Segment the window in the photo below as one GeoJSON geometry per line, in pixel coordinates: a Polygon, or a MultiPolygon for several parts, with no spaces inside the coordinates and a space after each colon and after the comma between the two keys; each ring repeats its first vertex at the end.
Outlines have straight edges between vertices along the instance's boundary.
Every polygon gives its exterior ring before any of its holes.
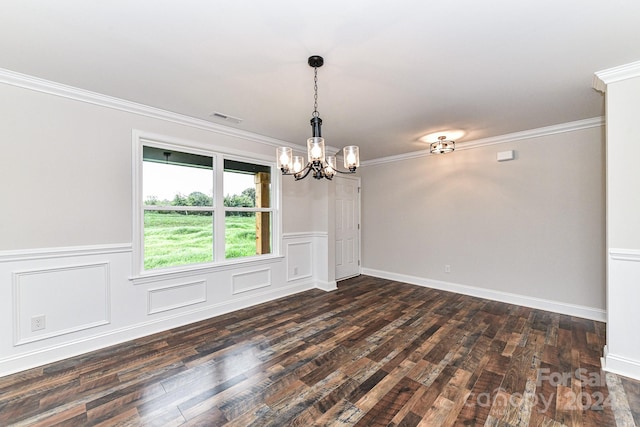
{"type": "Polygon", "coordinates": [[[270,167],[266,166],[225,159],[223,180],[225,216],[225,258],[233,258],[253,255],[270,254],[271,250],[271,173],[270,167]]]}
{"type": "Polygon", "coordinates": [[[195,264],[229,262],[243,258],[268,255],[273,252],[276,211],[274,207],[274,193],[271,181],[273,167],[269,162],[194,148],[144,140],[139,136],[137,144],[138,149],[136,164],[136,200],[134,208],[137,213],[137,251],[141,271],[181,267],[195,264]]]}

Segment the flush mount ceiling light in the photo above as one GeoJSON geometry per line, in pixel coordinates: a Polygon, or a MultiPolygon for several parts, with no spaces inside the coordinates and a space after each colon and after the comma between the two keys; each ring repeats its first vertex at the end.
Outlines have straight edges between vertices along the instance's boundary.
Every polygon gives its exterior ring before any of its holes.
{"type": "Polygon", "coordinates": [[[448,138],[444,135],[438,137],[438,141],[434,142],[430,144],[430,152],[434,154],[440,154],[447,153],[451,152],[455,150],[455,141],[446,139],[448,138]]]}
{"type": "Polygon", "coordinates": [[[465,132],[458,130],[451,131],[441,131],[426,135],[420,138],[420,141],[426,142],[430,144],[430,152],[433,154],[442,154],[451,152],[455,150],[455,140],[463,136],[465,132]]]}
{"type": "Polygon", "coordinates": [[[293,175],[296,181],[306,178],[311,173],[314,178],[319,179],[326,178],[331,180],[336,172],[345,174],[354,173],[359,165],[359,147],[355,146],[348,146],[343,149],[344,166],[349,172],[344,172],[337,169],[337,165],[336,156],[329,155],[325,157],[325,148],[324,139],[321,135],[321,129],[322,121],[317,110],[318,102],[318,93],[317,76],[318,68],[322,66],[325,60],[320,56],[315,55],[308,58],[308,65],[314,68],[314,108],[310,122],[312,129],[312,137],[307,140],[307,148],[308,160],[305,166],[303,156],[293,156],[291,147],[281,147],[277,148],[277,161],[283,175],[293,175]]]}

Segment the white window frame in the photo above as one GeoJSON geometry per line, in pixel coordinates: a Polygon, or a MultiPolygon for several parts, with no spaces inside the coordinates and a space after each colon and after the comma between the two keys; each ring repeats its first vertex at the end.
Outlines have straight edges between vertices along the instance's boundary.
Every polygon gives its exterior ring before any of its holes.
{"type": "MultiPolygon", "coordinates": [[[[247,155],[247,152],[232,149],[135,130],[132,133],[132,194],[133,224],[132,228],[133,270],[132,280],[141,279],[152,276],[174,275],[178,273],[202,272],[202,270],[210,270],[225,269],[239,264],[260,263],[282,257],[280,251],[282,237],[281,226],[281,182],[274,159],[269,156],[257,154],[247,155]],[[143,189],[143,146],[148,146],[202,155],[213,158],[214,169],[213,184],[213,210],[214,258],[212,262],[185,265],[147,270],[144,269],[144,204],[142,199],[143,189]],[[226,159],[269,166],[271,170],[270,208],[224,208],[223,182],[224,163],[226,159]],[[271,212],[271,253],[267,254],[236,258],[225,259],[225,214],[227,210],[232,211],[271,212]]],[[[176,210],[185,210],[178,207],[176,210]]],[[[211,210],[208,206],[205,210],[211,210]]]]}

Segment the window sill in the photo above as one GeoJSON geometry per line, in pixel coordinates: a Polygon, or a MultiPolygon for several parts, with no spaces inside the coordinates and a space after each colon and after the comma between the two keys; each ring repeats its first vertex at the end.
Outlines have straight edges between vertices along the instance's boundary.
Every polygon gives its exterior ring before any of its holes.
{"type": "Polygon", "coordinates": [[[256,265],[272,264],[285,258],[281,255],[266,255],[264,256],[254,257],[230,260],[217,263],[196,264],[194,265],[161,269],[142,273],[129,277],[129,280],[135,285],[145,284],[158,281],[192,276],[212,273],[244,267],[250,267],[256,265]]]}

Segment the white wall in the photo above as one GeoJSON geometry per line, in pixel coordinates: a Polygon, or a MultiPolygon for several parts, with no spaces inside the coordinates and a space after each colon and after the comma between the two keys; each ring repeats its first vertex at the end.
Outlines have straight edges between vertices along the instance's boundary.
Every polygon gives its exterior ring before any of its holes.
{"type": "Polygon", "coordinates": [[[607,88],[607,149],[608,163],[607,168],[608,190],[608,243],[610,248],[619,248],[636,249],[640,248],[640,190],[638,186],[640,179],[640,122],[638,115],[640,111],[640,77],[609,84],[607,88]]]}
{"type": "Polygon", "coordinates": [[[445,155],[432,155],[362,167],[362,253],[365,273],[536,307],[604,320],[605,296],[605,271],[604,148],[603,129],[599,126],[584,129],[469,149],[460,144],[458,151],[445,155]],[[496,152],[514,149],[516,160],[497,163],[496,152]],[[451,273],[445,273],[444,265],[451,265],[451,273]]]}
{"type": "Polygon", "coordinates": [[[282,176],[282,194],[287,203],[287,208],[283,213],[283,220],[285,227],[285,232],[289,233],[294,232],[304,232],[310,229],[316,231],[326,233],[327,231],[326,217],[327,213],[327,184],[326,180],[319,181],[309,177],[300,181],[295,181],[292,176],[282,176]]]}
{"type": "Polygon", "coordinates": [[[640,341],[637,337],[640,324],[640,311],[638,307],[640,296],[640,122],[640,62],[597,73],[606,84],[607,116],[607,226],[608,266],[607,297],[608,308],[607,331],[607,346],[604,366],[607,370],[640,380],[640,341]]]}
{"type": "Polygon", "coordinates": [[[209,317],[314,287],[330,290],[336,286],[327,280],[328,234],[322,212],[326,215],[327,190],[315,182],[295,182],[283,176],[282,216],[284,233],[280,256],[228,266],[198,269],[190,272],[130,280],[135,273],[132,269],[132,129],[232,150],[275,157],[275,140],[232,130],[164,112],[43,82],[3,75],[0,79],[0,133],[0,178],[3,184],[0,226],[0,375],[20,370],[209,317]],[[46,315],[46,329],[32,332],[31,318],[46,315]]]}

